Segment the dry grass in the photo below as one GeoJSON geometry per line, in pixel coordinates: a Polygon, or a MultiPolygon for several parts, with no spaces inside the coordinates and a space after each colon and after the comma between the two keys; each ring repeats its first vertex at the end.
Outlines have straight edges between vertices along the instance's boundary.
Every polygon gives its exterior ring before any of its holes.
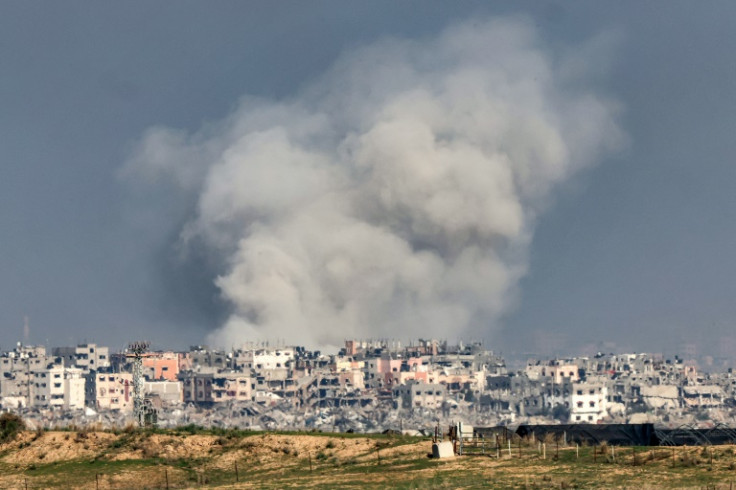
{"type": "Polygon", "coordinates": [[[536,443],[521,443],[521,458],[517,445],[510,456],[505,449],[498,460],[494,449],[483,456],[464,456],[445,461],[427,459],[432,444],[429,440],[383,437],[270,433],[255,434],[221,433],[142,432],[131,430],[116,433],[95,431],[61,432],[53,431],[23,432],[13,441],[0,445],[0,487],[4,488],[41,487],[90,488],[165,488],[167,479],[171,488],[209,487],[234,488],[256,487],[261,488],[386,488],[483,488],[699,488],[707,486],[725,489],[736,476],[736,454],[730,446],[716,447],[712,449],[691,448],[615,448],[606,445],[597,448],[594,462],[593,447],[580,447],[578,459],[574,447],[547,448],[547,459],[542,459],[536,443]]]}

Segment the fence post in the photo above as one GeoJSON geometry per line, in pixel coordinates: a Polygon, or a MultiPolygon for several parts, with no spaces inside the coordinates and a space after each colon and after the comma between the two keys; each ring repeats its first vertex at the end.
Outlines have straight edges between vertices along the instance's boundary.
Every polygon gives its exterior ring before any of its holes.
{"type": "Polygon", "coordinates": [[[546,443],[542,443],[542,449],[543,459],[546,460],[546,443]]]}
{"type": "Polygon", "coordinates": [[[580,444],[576,443],[576,459],[579,459],[579,445],[580,444]]]}
{"type": "Polygon", "coordinates": [[[169,485],[168,470],[169,469],[165,468],[165,474],[166,488],[167,490],[169,489],[169,485]]]}
{"type": "Polygon", "coordinates": [[[312,471],[312,463],[311,452],[308,453],[308,458],[309,462],[310,474],[312,471]]]}
{"type": "Polygon", "coordinates": [[[234,464],[235,468],[236,482],[239,482],[239,478],[238,465],[236,460],[234,464]]]}
{"type": "Polygon", "coordinates": [[[511,449],[511,440],[509,439],[507,439],[508,447],[508,453],[510,457],[512,456],[511,449]]]}

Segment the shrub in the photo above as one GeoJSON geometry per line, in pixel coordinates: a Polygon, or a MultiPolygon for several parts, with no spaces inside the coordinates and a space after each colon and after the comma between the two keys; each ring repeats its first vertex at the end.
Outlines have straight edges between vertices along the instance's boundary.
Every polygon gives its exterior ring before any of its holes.
{"type": "Polygon", "coordinates": [[[22,418],[15,414],[7,412],[0,415],[0,443],[9,441],[15,438],[19,432],[25,429],[25,424],[22,418]]]}

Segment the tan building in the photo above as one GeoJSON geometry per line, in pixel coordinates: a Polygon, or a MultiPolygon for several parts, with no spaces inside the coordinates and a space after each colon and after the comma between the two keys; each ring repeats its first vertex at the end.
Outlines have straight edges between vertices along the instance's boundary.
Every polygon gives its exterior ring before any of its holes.
{"type": "Polygon", "coordinates": [[[216,403],[232,401],[248,401],[252,400],[252,381],[250,375],[246,373],[231,372],[233,373],[219,373],[212,378],[212,401],[216,403]]]}
{"type": "Polygon", "coordinates": [[[133,387],[132,374],[128,373],[96,373],[88,376],[87,393],[87,397],[88,403],[98,409],[105,409],[127,411],[132,411],[133,407],[133,387]]]}
{"type": "Polygon", "coordinates": [[[406,385],[394,387],[393,390],[394,399],[397,405],[404,409],[415,408],[425,408],[434,409],[441,408],[442,404],[445,400],[447,391],[445,385],[434,383],[411,382],[406,385]]]}

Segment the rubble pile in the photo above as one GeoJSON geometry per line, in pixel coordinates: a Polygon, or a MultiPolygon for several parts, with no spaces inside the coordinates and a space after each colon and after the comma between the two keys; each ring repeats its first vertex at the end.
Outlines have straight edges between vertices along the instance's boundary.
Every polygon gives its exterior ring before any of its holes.
{"type": "MultiPolygon", "coordinates": [[[[401,410],[388,403],[367,407],[332,407],[304,410],[297,409],[285,401],[267,407],[251,401],[208,407],[203,407],[192,404],[159,413],[157,426],[161,428],[173,428],[191,425],[209,428],[236,429],[258,431],[303,431],[357,433],[382,433],[389,432],[413,435],[431,435],[438,424],[443,428],[459,419],[478,426],[492,426],[504,424],[509,421],[491,413],[481,414],[468,405],[459,405],[443,412],[426,409],[401,410]]],[[[30,428],[69,428],[92,427],[100,429],[124,428],[132,423],[131,415],[115,410],[90,410],[60,413],[56,410],[20,409],[19,414],[26,420],[30,428]]]]}

